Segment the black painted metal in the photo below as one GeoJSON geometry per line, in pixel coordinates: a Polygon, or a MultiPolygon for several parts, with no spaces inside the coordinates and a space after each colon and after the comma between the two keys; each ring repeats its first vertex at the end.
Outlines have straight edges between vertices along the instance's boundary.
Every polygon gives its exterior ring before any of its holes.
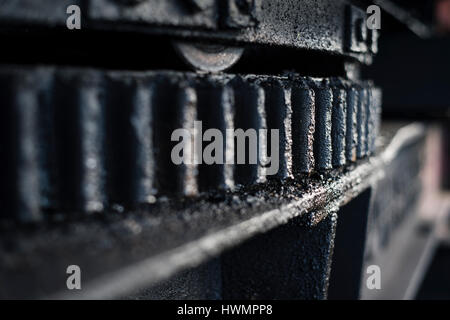
{"type": "Polygon", "coordinates": [[[328,281],[337,218],[335,214],[330,214],[313,228],[302,225],[301,219],[294,219],[277,229],[255,237],[233,250],[224,254],[222,270],[223,274],[223,299],[246,299],[250,300],[267,299],[325,299],[327,295],[328,281]]]}
{"type": "Polygon", "coordinates": [[[331,267],[331,271],[328,290],[328,299],[344,299],[355,300],[360,298],[361,280],[364,272],[363,267],[365,245],[365,241],[367,230],[367,222],[370,206],[371,194],[372,190],[368,189],[348,204],[342,207],[337,214],[337,220],[336,236],[334,241],[333,260],[331,267]],[[354,240],[359,238],[359,242],[354,240]]]}
{"type": "MultiPolygon", "coordinates": [[[[237,185],[248,185],[264,182],[263,167],[257,164],[235,165],[200,165],[176,165],[171,162],[171,151],[176,142],[171,142],[171,133],[178,128],[193,129],[195,120],[204,121],[205,129],[217,127],[225,133],[225,129],[280,129],[281,142],[279,157],[281,167],[277,175],[278,179],[292,178],[294,173],[308,173],[340,167],[356,159],[345,159],[345,141],[355,141],[359,159],[375,152],[375,146],[371,143],[379,130],[370,121],[379,122],[380,107],[377,90],[368,82],[355,82],[339,79],[310,79],[293,75],[289,77],[214,75],[162,72],[130,73],[75,69],[31,68],[3,68],[0,75],[3,82],[16,84],[12,89],[7,86],[0,89],[5,98],[3,121],[7,129],[12,122],[17,124],[2,136],[15,144],[5,147],[5,161],[11,161],[15,170],[8,169],[10,177],[1,184],[22,183],[24,187],[16,187],[16,193],[4,186],[3,204],[9,213],[16,212],[16,216],[4,217],[26,222],[40,220],[44,212],[100,212],[115,205],[127,206],[153,202],[155,197],[181,195],[195,196],[202,192],[223,188],[230,189],[237,185]],[[351,124],[352,130],[347,132],[347,104],[355,101],[347,99],[346,91],[354,91],[365,98],[358,100],[357,121],[351,124]],[[41,118],[47,125],[41,125],[41,118]]],[[[224,151],[234,153],[225,142],[224,151]]]]}
{"type": "MultiPolygon", "coordinates": [[[[387,146],[382,146],[378,154],[369,161],[360,162],[347,172],[334,172],[324,173],[322,179],[312,177],[242,189],[232,193],[217,193],[192,201],[184,199],[160,201],[137,210],[107,211],[101,216],[50,224],[46,223],[35,229],[2,228],[1,247],[0,281],[4,284],[0,289],[2,297],[114,298],[125,296],[139,289],[150,287],[183,271],[201,264],[226,252],[232,257],[236,256],[236,263],[245,265],[244,252],[261,262],[272,260],[288,261],[314,272],[314,260],[320,268],[300,282],[288,283],[292,297],[324,298],[329,269],[324,267],[331,262],[331,243],[334,239],[329,224],[334,213],[343,205],[368,188],[379,185],[376,198],[379,207],[388,199],[382,196],[391,184],[389,178],[383,180],[380,173],[387,168],[395,170],[405,162],[391,157],[392,152],[402,155],[402,159],[420,159],[421,154],[416,151],[423,145],[423,132],[420,128],[396,126],[383,131],[387,146]],[[78,264],[83,270],[83,290],[79,292],[67,291],[65,285],[65,270],[69,264],[78,264]],[[312,239],[292,242],[275,237],[286,233],[298,240],[308,234],[312,239]],[[282,247],[286,250],[285,258],[276,255],[282,247]],[[266,243],[256,251],[251,252],[257,243],[266,243]],[[276,230],[280,226],[282,231],[269,232],[269,239],[264,236],[269,230],[276,230]],[[294,252],[303,252],[305,255],[290,255],[294,252]],[[311,254],[311,250],[322,254],[311,254]],[[277,246],[269,244],[276,241],[277,246]],[[240,247],[247,240],[247,245],[240,247]]],[[[242,276],[251,274],[250,270],[221,268],[227,283],[201,277],[201,283],[212,285],[208,292],[216,292],[222,288],[229,288],[222,293],[230,296],[231,287],[241,297],[257,296],[271,298],[266,286],[271,287],[290,273],[278,273],[278,279],[265,279],[262,275],[265,271],[275,273],[277,261],[270,264],[252,265],[256,273],[247,280],[242,276]],[[258,281],[259,285],[251,290],[250,286],[258,281]]],[[[389,219],[402,214],[408,201],[399,201],[398,205],[383,214],[383,219],[389,219]]],[[[277,297],[288,297],[278,286],[277,297]]],[[[411,179],[415,180],[418,171],[410,169],[411,179]]],[[[224,258],[223,263],[229,266],[231,260],[224,258]]],[[[393,193],[390,198],[399,198],[398,193],[393,193]]],[[[302,274],[292,274],[296,279],[300,279],[302,274]]],[[[379,216],[374,208],[373,219],[379,216]]],[[[379,238],[370,236],[370,243],[379,238]]],[[[207,278],[209,272],[202,272],[207,278]]],[[[180,285],[180,290],[188,289],[180,285]]]]}
{"type": "Polygon", "coordinates": [[[82,11],[82,30],[133,31],[184,39],[244,45],[251,44],[278,46],[321,51],[355,58],[364,63],[370,62],[373,55],[371,47],[367,45],[372,39],[358,40],[353,36],[362,25],[352,25],[352,15],[347,14],[350,7],[352,12],[359,16],[365,16],[365,10],[352,5],[346,0],[288,0],[284,1],[268,0],[219,0],[197,1],[172,0],[114,1],[109,0],[71,1],[50,0],[40,1],[38,6],[34,0],[14,0],[0,3],[0,25],[7,27],[13,24],[16,28],[34,26],[65,27],[67,17],[66,8],[70,5],[79,5],[82,11]]]}
{"type": "MultiPolygon", "coordinates": [[[[101,64],[110,47],[101,50],[102,44],[81,50],[82,62],[73,60],[67,52],[45,60],[45,49],[33,60],[9,50],[2,63],[15,61],[17,65],[0,66],[0,176],[0,298],[32,298],[245,299],[292,299],[361,298],[366,264],[378,262],[376,249],[388,247],[393,232],[413,214],[420,188],[425,129],[419,125],[394,125],[381,128],[381,91],[370,81],[360,79],[359,67],[370,63],[377,50],[378,32],[366,29],[364,22],[366,1],[296,0],[129,0],[70,0],[13,0],[0,2],[0,33],[20,42],[24,33],[30,38],[46,29],[48,53],[71,32],[65,30],[67,5],[80,5],[82,12],[82,32],[64,42],[63,48],[76,48],[86,34],[92,45],[96,36],[105,35],[106,42],[120,35],[134,51],[144,40],[159,46],[146,65],[147,51],[135,56],[123,55],[124,63],[101,64]],[[280,169],[276,175],[265,177],[263,166],[256,164],[176,165],[170,160],[172,131],[178,128],[193,129],[195,119],[203,121],[203,129],[278,129],[280,133],[280,169]],[[247,51],[231,74],[184,72],[168,45],[175,41],[244,47],[247,51]],[[66,268],[73,263],[82,267],[83,291],[77,292],[66,290],[66,268]],[[131,66],[139,72],[123,71],[131,66]]],[[[223,149],[235,156],[227,141],[223,149]]]]}

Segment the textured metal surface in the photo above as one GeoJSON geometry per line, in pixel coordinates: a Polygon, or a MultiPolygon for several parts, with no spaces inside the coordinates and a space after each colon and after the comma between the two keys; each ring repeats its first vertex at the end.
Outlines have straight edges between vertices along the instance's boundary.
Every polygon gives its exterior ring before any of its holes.
{"type": "Polygon", "coordinates": [[[264,234],[256,236],[236,249],[230,251],[223,255],[222,271],[223,275],[222,295],[223,299],[246,299],[250,300],[273,299],[326,299],[327,295],[328,281],[337,221],[337,213],[331,213],[313,228],[303,225],[301,219],[294,219],[285,225],[264,234]]]}
{"type": "MultiPolygon", "coordinates": [[[[366,44],[373,38],[357,42],[354,39],[355,28],[347,12],[351,1],[343,0],[288,0],[284,1],[266,0],[222,0],[214,1],[150,0],[133,2],[104,0],[76,1],[66,1],[52,0],[40,1],[38,6],[34,0],[11,0],[0,3],[0,26],[20,28],[34,26],[54,26],[65,27],[67,18],[66,9],[69,5],[79,5],[82,11],[82,30],[128,31],[143,32],[148,34],[167,36],[190,41],[199,40],[232,45],[257,44],[315,50],[348,56],[369,63],[373,54],[372,46],[366,44]]],[[[361,16],[366,15],[364,10],[352,5],[352,11],[361,16]]]]}
{"type": "MultiPolygon", "coordinates": [[[[1,233],[0,296],[5,297],[43,297],[59,293],[58,297],[110,298],[123,296],[139,289],[144,289],[191,267],[195,267],[226,251],[238,258],[256,243],[273,243],[262,235],[274,230],[269,236],[288,252],[292,252],[292,265],[302,266],[308,273],[311,281],[303,280],[303,289],[292,284],[290,293],[295,293],[295,297],[323,298],[329,270],[327,266],[331,261],[329,246],[334,237],[329,219],[337,212],[339,226],[339,208],[369,188],[373,188],[383,177],[383,171],[386,167],[401,166],[394,155],[401,153],[406,157],[416,157],[417,153],[407,146],[421,143],[424,132],[423,126],[411,125],[399,131],[399,127],[391,128],[384,141],[379,140],[380,152],[368,161],[360,161],[350,170],[324,173],[322,178],[305,178],[281,184],[276,183],[243,189],[233,193],[217,193],[194,201],[180,200],[158,202],[135,211],[110,211],[105,215],[74,221],[46,223],[37,228],[15,229],[3,228],[1,233]],[[65,285],[66,277],[65,270],[69,264],[78,264],[83,270],[83,291],[76,293],[67,291],[65,285]],[[292,240],[299,239],[310,233],[305,242],[282,240],[286,232],[292,240]],[[292,222],[280,231],[274,231],[277,227],[285,225],[288,221],[292,222]],[[249,244],[243,247],[238,245],[248,240],[249,244]]],[[[262,276],[264,268],[277,272],[276,261],[269,262],[278,254],[277,245],[267,249],[259,246],[260,257],[255,253],[254,276],[246,279],[244,270],[229,269],[229,284],[222,283],[223,288],[236,282],[235,296],[249,297],[250,291],[248,287],[255,283],[254,294],[261,297],[269,297],[270,293],[265,286],[271,282],[262,276]],[[267,261],[267,266],[256,262],[267,261]]],[[[278,291],[278,297],[286,297],[282,291],[278,291]]],[[[211,285],[217,285],[214,279],[210,279],[211,285]]],[[[289,277],[289,272],[279,275],[289,277]]],[[[209,283],[204,278],[200,283],[209,283]]]]}
{"type": "MultiPolygon", "coordinates": [[[[365,0],[47,0],[0,0],[0,28],[5,48],[0,67],[0,298],[246,299],[306,299],[411,298],[417,292],[422,274],[438,241],[435,230],[416,216],[422,186],[421,169],[430,167],[421,160],[432,139],[429,129],[419,124],[384,124],[381,129],[381,91],[365,78],[386,80],[389,103],[414,109],[439,110],[441,116],[447,109],[444,89],[423,76],[434,70],[427,63],[405,63],[404,47],[385,55],[387,62],[374,64],[381,77],[367,76],[363,64],[370,64],[378,49],[378,31],[366,29],[366,7],[373,3],[365,0]],[[268,148],[279,155],[279,172],[267,177],[268,166],[259,164],[265,156],[258,153],[258,164],[173,164],[171,133],[180,128],[192,130],[196,120],[202,120],[203,131],[216,127],[222,134],[228,129],[279,129],[279,149],[268,148]],[[375,264],[382,267],[382,290],[372,291],[365,287],[366,267],[375,264]],[[66,267],[75,264],[82,269],[82,291],[68,291],[66,267]],[[78,5],[81,9],[81,30],[66,30],[67,6],[78,5]],[[239,60],[228,74],[206,74],[223,71],[239,60]],[[198,73],[186,72],[183,59],[198,73]],[[389,70],[400,70],[398,79],[389,70]]],[[[383,33],[392,26],[391,14],[417,34],[427,36],[431,31],[426,21],[416,19],[411,13],[421,6],[404,0],[374,1],[385,9],[382,17],[383,33]]],[[[238,152],[231,139],[226,139],[223,148],[227,160],[236,158],[238,152]]],[[[268,141],[268,136],[259,136],[259,143],[268,141]]]]}
{"type": "Polygon", "coordinates": [[[432,149],[435,143],[433,131],[429,129],[426,139],[422,139],[414,143],[405,144],[404,152],[395,154],[396,161],[393,165],[385,168],[385,176],[373,190],[373,196],[370,213],[368,217],[367,242],[363,269],[371,265],[378,265],[383,271],[383,285],[382,290],[369,290],[366,286],[361,287],[360,298],[373,300],[386,299],[414,299],[428,265],[439,242],[437,229],[443,225],[448,207],[448,199],[440,198],[430,187],[429,172],[436,169],[436,158],[439,158],[439,151],[432,149]],[[432,199],[427,197],[433,193],[432,199]]]}
{"type": "Polygon", "coordinates": [[[341,208],[337,214],[338,220],[334,245],[327,299],[350,299],[355,300],[359,298],[360,288],[364,285],[361,280],[365,270],[363,266],[366,236],[367,230],[367,220],[370,210],[373,188],[366,190],[353,200],[341,208]]]}
{"type": "Polygon", "coordinates": [[[309,173],[337,168],[374,153],[380,115],[379,92],[368,82],[351,82],[339,79],[314,79],[291,75],[287,77],[215,75],[199,75],[187,73],[161,72],[131,73],[88,70],[36,68],[2,68],[0,75],[2,101],[5,101],[2,120],[4,156],[2,160],[9,164],[1,167],[5,170],[2,191],[3,220],[33,221],[41,219],[43,213],[52,211],[75,212],[99,212],[117,205],[125,206],[155,202],[155,196],[172,195],[194,196],[204,192],[222,188],[229,189],[239,185],[250,185],[266,181],[262,165],[174,165],[171,160],[171,149],[176,143],[171,141],[172,131],[178,128],[193,129],[195,120],[201,120],[206,128],[233,129],[279,129],[281,138],[279,179],[293,178],[294,173],[309,173]]]}

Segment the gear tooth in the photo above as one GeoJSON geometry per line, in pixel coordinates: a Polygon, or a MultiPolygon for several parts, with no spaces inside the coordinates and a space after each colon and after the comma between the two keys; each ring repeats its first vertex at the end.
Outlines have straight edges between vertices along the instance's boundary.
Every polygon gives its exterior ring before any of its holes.
{"type": "Polygon", "coordinates": [[[365,130],[364,129],[365,137],[365,142],[363,146],[364,153],[363,154],[363,158],[369,155],[370,132],[370,121],[371,101],[371,93],[368,87],[366,85],[364,89],[365,94],[364,107],[363,106],[365,113],[365,120],[364,124],[365,130]]]}
{"type": "Polygon", "coordinates": [[[151,76],[147,77],[132,78],[111,74],[105,84],[107,88],[105,118],[105,132],[106,136],[105,143],[106,150],[107,186],[108,196],[110,204],[118,204],[135,205],[151,201],[154,197],[154,176],[155,166],[153,154],[152,129],[152,106],[151,101],[153,93],[151,76]]]}
{"type": "Polygon", "coordinates": [[[376,88],[372,88],[373,96],[373,104],[372,109],[373,107],[374,126],[372,134],[373,135],[372,140],[371,148],[371,152],[373,155],[376,151],[376,140],[380,132],[381,121],[382,105],[382,93],[380,89],[376,88]]]}
{"type": "Polygon", "coordinates": [[[346,164],[345,150],[347,123],[347,110],[346,91],[343,89],[338,87],[333,89],[333,98],[332,121],[332,159],[333,167],[340,167],[346,164]]]}
{"type": "MultiPolygon", "coordinates": [[[[235,127],[244,131],[244,132],[251,128],[257,130],[267,128],[265,123],[264,100],[265,99],[264,90],[250,78],[236,77],[232,82],[234,91],[235,111],[235,127]]],[[[261,173],[261,167],[257,164],[240,164],[236,160],[235,173],[235,180],[237,184],[246,185],[262,181],[264,177],[261,173]]],[[[250,150],[246,146],[245,151],[247,158],[250,150]]],[[[235,150],[239,147],[240,146],[236,145],[235,150]]],[[[257,161],[257,154],[255,155],[256,161],[257,161]]]]}
{"type": "MultiPolygon", "coordinates": [[[[227,188],[234,189],[235,183],[234,172],[235,168],[234,161],[235,157],[234,140],[234,136],[229,134],[228,136],[226,133],[225,151],[225,155],[226,159],[223,170],[224,174],[224,186],[227,188]]],[[[234,118],[235,114],[234,99],[234,93],[231,87],[227,84],[224,88],[222,92],[221,99],[221,103],[225,128],[231,132],[234,132],[235,127],[234,118]]]]}
{"type": "MultiPolygon", "coordinates": [[[[56,211],[65,215],[76,212],[87,213],[102,211],[114,204],[129,206],[155,202],[157,196],[194,196],[213,189],[232,189],[236,184],[247,185],[264,182],[270,166],[261,164],[266,151],[256,149],[256,163],[248,164],[249,146],[245,146],[246,164],[236,164],[236,149],[234,135],[226,135],[227,129],[255,130],[259,147],[271,148],[270,129],[278,129],[280,136],[279,155],[279,171],[274,177],[281,180],[300,174],[337,168],[375,152],[375,142],[380,124],[381,93],[369,83],[358,84],[336,79],[312,79],[301,77],[289,78],[261,76],[203,75],[170,72],[130,73],[61,68],[11,69],[4,68],[0,74],[0,98],[6,102],[2,112],[2,149],[7,156],[2,159],[2,168],[13,168],[5,172],[0,193],[4,219],[23,221],[38,221],[45,214],[56,211]],[[176,165],[171,158],[172,148],[180,142],[170,140],[175,129],[184,129],[191,133],[197,120],[202,120],[203,128],[201,134],[210,128],[218,128],[225,138],[223,164],[203,165],[194,161],[195,151],[187,149],[189,161],[176,165]],[[267,130],[268,135],[259,135],[261,129],[267,130]]],[[[200,151],[203,159],[204,143],[200,151]]]]}
{"type": "Polygon", "coordinates": [[[262,183],[266,182],[267,176],[267,169],[264,165],[266,159],[261,159],[261,155],[266,158],[268,145],[267,134],[263,134],[264,130],[268,132],[267,118],[266,109],[266,93],[263,87],[258,83],[257,93],[256,106],[256,112],[255,116],[257,120],[258,124],[255,128],[256,130],[258,143],[257,144],[257,176],[256,183],[262,183]]]}
{"type": "MultiPolygon", "coordinates": [[[[179,89],[179,103],[181,110],[182,115],[181,120],[181,127],[189,130],[189,129],[193,128],[195,122],[197,118],[197,97],[195,89],[191,86],[187,86],[179,89]]],[[[181,180],[182,186],[181,185],[182,194],[186,195],[191,196],[197,195],[199,191],[198,182],[198,165],[194,163],[192,164],[185,164],[182,168],[182,176],[181,180]]]]}
{"type": "Polygon", "coordinates": [[[311,173],[315,166],[314,155],[314,145],[315,123],[315,93],[313,89],[309,87],[297,86],[292,89],[293,128],[293,149],[294,169],[296,173],[311,173]]]}
{"type": "Polygon", "coordinates": [[[346,142],[346,158],[348,162],[356,162],[356,150],[358,135],[357,129],[358,121],[357,123],[358,99],[358,92],[352,87],[347,90],[347,119],[346,142]]]}
{"type": "Polygon", "coordinates": [[[39,157],[39,165],[40,203],[42,208],[49,211],[53,211],[60,206],[57,195],[56,184],[57,172],[56,168],[57,164],[56,159],[56,138],[55,115],[55,109],[53,93],[55,73],[53,69],[43,69],[37,71],[39,87],[39,106],[38,117],[39,125],[37,129],[39,157]]]}
{"type": "Polygon", "coordinates": [[[155,90],[151,77],[148,77],[138,82],[134,88],[132,99],[132,111],[129,120],[132,134],[135,140],[135,147],[133,151],[133,156],[131,160],[131,167],[133,180],[132,183],[132,200],[134,204],[145,203],[150,203],[154,202],[156,192],[155,187],[156,164],[154,154],[154,144],[153,140],[154,132],[153,126],[154,122],[153,115],[153,110],[155,107],[152,103],[155,90]]]}
{"type": "Polygon", "coordinates": [[[81,178],[79,182],[78,188],[81,198],[81,209],[87,212],[98,212],[103,210],[106,202],[105,186],[104,143],[104,129],[105,119],[104,115],[105,109],[101,84],[101,74],[94,73],[88,77],[82,80],[78,94],[79,103],[77,107],[79,110],[78,123],[80,135],[80,146],[79,163],[81,178]]]}
{"type": "MultiPolygon", "coordinates": [[[[203,126],[203,133],[211,129],[216,129],[220,131],[222,138],[222,154],[219,154],[217,163],[211,164],[202,164],[199,168],[200,191],[208,191],[212,189],[220,189],[233,188],[234,184],[233,170],[234,168],[232,162],[234,159],[233,137],[226,134],[227,130],[234,130],[233,92],[228,86],[224,77],[200,81],[196,86],[198,98],[198,117],[203,126]]],[[[211,142],[206,142],[205,148],[211,142]]]]}
{"type": "Polygon", "coordinates": [[[362,87],[358,91],[357,115],[357,132],[358,136],[357,143],[357,158],[360,159],[365,156],[366,140],[367,135],[366,134],[367,113],[366,110],[366,91],[362,87]]]}
{"type": "Polygon", "coordinates": [[[315,131],[314,144],[315,166],[316,170],[326,170],[332,168],[332,141],[331,136],[332,128],[331,123],[332,115],[333,97],[332,90],[328,87],[317,87],[315,90],[315,131]]]}
{"type": "Polygon", "coordinates": [[[376,138],[378,134],[379,130],[379,120],[381,117],[381,94],[380,90],[373,88],[367,88],[370,93],[369,112],[368,138],[368,154],[371,155],[375,153],[376,149],[376,138]]]}
{"type": "Polygon", "coordinates": [[[153,144],[155,148],[156,164],[158,170],[156,176],[158,194],[177,194],[193,195],[197,194],[198,190],[197,178],[198,172],[197,164],[193,161],[195,151],[191,150],[187,158],[191,160],[188,164],[184,162],[179,165],[175,165],[171,158],[172,148],[178,143],[171,140],[172,133],[177,129],[183,129],[191,132],[194,127],[194,122],[197,117],[196,110],[197,98],[195,90],[182,80],[178,82],[173,76],[169,75],[166,77],[160,77],[155,88],[155,93],[153,101],[154,106],[154,137],[153,144]]]}
{"type": "MultiPolygon", "coordinates": [[[[275,161],[274,157],[277,158],[279,169],[275,176],[279,179],[293,178],[292,143],[292,114],[291,89],[285,85],[287,84],[278,80],[273,81],[265,81],[263,85],[265,92],[265,107],[267,114],[267,126],[268,130],[267,137],[268,154],[272,157],[271,161],[275,161]],[[271,149],[273,146],[271,139],[272,135],[271,130],[278,130],[279,137],[278,154],[272,154],[276,151],[271,149]]],[[[274,166],[272,162],[270,166],[274,166]]]]}
{"type": "Polygon", "coordinates": [[[58,162],[58,187],[61,204],[67,210],[75,210],[90,213],[102,211],[106,205],[105,182],[105,176],[106,170],[104,160],[104,114],[105,106],[103,98],[102,73],[93,71],[83,72],[67,72],[61,71],[58,75],[55,84],[55,95],[54,104],[56,119],[56,126],[58,162]]]}
{"type": "Polygon", "coordinates": [[[8,220],[24,222],[32,222],[41,220],[39,177],[39,163],[38,136],[36,132],[38,127],[39,93],[37,78],[35,73],[17,72],[13,71],[11,74],[3,75],[0,79],[1,88],[0,95],[5,104],[2,108],[2,157],[2,167],[4,171],[2,175],[2,216],[8,220]]]}

